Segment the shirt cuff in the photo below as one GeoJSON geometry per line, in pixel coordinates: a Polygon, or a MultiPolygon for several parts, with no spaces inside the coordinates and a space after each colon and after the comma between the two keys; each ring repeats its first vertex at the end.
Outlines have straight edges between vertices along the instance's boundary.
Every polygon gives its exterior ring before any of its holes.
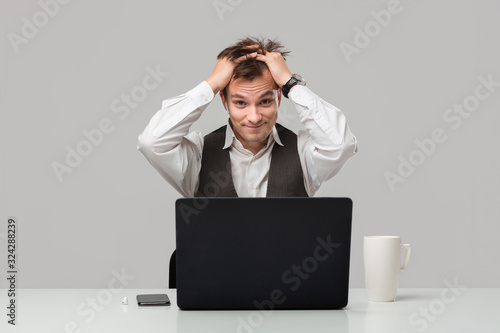
{"type": "Polygon", "coordinates": [[[319,99],[319,96],[318,96],[307,87],[302,85],[296,85],[288,95],[289,99],[293,102],[301,105],[305,107],[310,106],[311,102],[317,99],[319,99]]]}
{"type": "Polygon", "coordinates": [[[204,105],[209,103],[213,100],[214,96],[213,90],[210,86],[206,81],[202,81],[202,82],[192,89],[187,92],[186,95],[190,97],[193,103],[196,107],[197,108],[204,105]]]}

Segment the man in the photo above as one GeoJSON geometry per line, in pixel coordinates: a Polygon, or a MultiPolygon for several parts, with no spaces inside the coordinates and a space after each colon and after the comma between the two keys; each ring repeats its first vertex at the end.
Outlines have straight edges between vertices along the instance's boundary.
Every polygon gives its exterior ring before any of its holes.
{"type": "Polygon", "coordinates": [[[236,196],[243,197],[286,196],[313,196],[323,183],[334,176],[357,150],[356,138],[350,131],[343,114],[337,108],[323,100],[306,87],[303,79],[290,71],[284,59],[288,53],[278,41],[246,38],[220,52],[214,71],[207,79],[185,94],[163,101],[161,110],[157,112],[139,138],[138,148],[161,175],[183,196],[236,196]],[[204,137],[198,132],[189,133],[189,128],[198,119],[217,93],[229,115],[228,124],[204,137]],[[291,99],[305,129],[297,135],[276,123],[282,96],[291,99]]]}

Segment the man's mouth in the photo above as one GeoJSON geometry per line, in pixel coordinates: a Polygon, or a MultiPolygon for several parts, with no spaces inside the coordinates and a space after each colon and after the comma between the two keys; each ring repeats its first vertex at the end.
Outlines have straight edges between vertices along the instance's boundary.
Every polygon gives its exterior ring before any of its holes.
{"type": "Polygon", "coordinates": [[[262,124],[258,125],[246,125],[247,128],[252,129],[252,130],[261,128],[264,124],[263,122],[262,124]]]}

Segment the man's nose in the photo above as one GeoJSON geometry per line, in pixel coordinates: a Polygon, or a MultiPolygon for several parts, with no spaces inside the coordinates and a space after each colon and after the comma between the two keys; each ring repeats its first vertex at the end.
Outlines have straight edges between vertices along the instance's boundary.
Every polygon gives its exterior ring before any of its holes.
{"type": "Polygon", "coordinates": [[[252,123],[254,124],[258,124],[261,120],[262,119],[262,115],[259,110],[257,106],[253,105],[252,105],[248,107],[247,120],[252,123]]]}

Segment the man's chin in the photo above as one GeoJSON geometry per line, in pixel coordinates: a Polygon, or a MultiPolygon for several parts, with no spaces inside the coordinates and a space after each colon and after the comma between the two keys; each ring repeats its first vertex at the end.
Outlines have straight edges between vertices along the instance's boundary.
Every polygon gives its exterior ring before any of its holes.
{"type": "Polygon", "coordinates": [[[244,139],[248,142],[255,143],[261,142],[267,140],[269,134],[261,133],[247,133],[247,134],[244,139]]]}

